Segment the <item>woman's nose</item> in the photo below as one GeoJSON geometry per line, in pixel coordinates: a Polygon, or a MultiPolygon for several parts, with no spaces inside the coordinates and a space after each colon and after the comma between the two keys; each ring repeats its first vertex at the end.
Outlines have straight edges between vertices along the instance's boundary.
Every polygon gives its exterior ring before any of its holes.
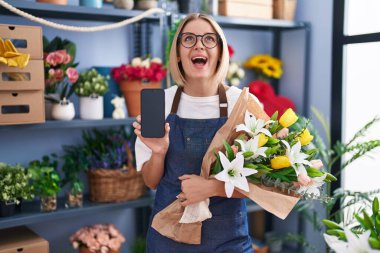
{"type": "Polygon", "coordinates": [[[196,43],[194,47],[196,49],[204,49],[204,46],[202,42],[202,38],[200,37],[195,38],[197,39],[196,43]]]}

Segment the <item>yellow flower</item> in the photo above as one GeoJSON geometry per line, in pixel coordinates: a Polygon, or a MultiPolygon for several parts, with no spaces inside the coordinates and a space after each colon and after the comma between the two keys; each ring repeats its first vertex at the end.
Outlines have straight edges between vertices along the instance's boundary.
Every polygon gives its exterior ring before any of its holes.
{"type": "Polygon", "coordinates": [[[262,70],[263,74],[269,77],[280,78],[282,74],[282,70],[280,66],[271,64],[269,63],[265,63],[267,64],[263,65],[262,70]]]}
{"type": "Polygon", "coordinates": [[[270,160],[272,170],[273,169],[280,169],[290,167],[291,165],[289,158],[286,156],[277,156],[270,160]]]}
{"type": "Polygon", "coordinates": [[[308,144],[312,141],[314,137],[312,136],[308,130],[309,129],[305,129],[299,136],[297,139],[298,140],[301,142],[301,146],[307,145],[308,144]]]}
{"type": "Polygon", "coordinates": [[[279,123],[284,127],[288,127],[295,123],[298,119],[298,117],[295,113],[290,107],[289,109],[287,109],[281,117],[280,116],[279,123]]]}
{"type": "Polygon", "coordinates": [[[268,139],[268,138],[265,134],[261,133],[259,134],[258,147],[262,147],[263,146],[267,143],[268,139]]]}
{"type": "Polygon", "coordinates": [[[256,55],[251,57],[244,63],[244,67],[249,68],[257,68],[261,69],[261,67],[264,63],[265,64],[270,61],[271,57],[272,56],[266,55],[256,55]]]}

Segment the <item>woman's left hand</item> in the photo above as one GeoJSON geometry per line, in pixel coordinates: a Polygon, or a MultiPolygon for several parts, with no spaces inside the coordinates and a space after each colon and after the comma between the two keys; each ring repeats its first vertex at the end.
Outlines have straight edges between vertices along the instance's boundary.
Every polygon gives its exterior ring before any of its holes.
{"type": "Polygon", "coordinates": [[[186,175],[186,174],[178,178],[181,180],[181,187],[182,191],[177,197],[181,202],[181,206],[185,206],[199,202],[211,197],[212,188],[211,190],[212,183],[211,185],[209,181],[209,180],[197,175],[186,175]]]}

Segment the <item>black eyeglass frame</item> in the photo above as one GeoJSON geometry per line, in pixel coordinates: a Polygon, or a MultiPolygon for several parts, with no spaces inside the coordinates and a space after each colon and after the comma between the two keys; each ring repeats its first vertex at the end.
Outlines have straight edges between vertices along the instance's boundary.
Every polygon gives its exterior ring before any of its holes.
{"type": "Polygon", "coordinates": [[[197,43],[198,41],[198,37],[202,38],[201,39],[201,42],[203,46],[204,46],[208,49],[212,49],[216,47],[217,45],[221,43],[221,38],[219,34],[215,33],[206,33],[202,35],[197,35],[193,33],[189,32],[185,32],[187,33],[181,33],[179,34],[177,39],[177,43],[181,44],[182,46],[186,48],[190,48],[194,47],[197,43]],[[216,35],[217,41],[215,45],[216,46],[211,47],[211,48],[206,46],[203,41],[204,36],[209,35],[211,35],[209,34],[216,35]],[[182,40],[183,35],[194,35],[196,38],[195,43],[190,47],[188,47],[182,44],[182,40]]]}

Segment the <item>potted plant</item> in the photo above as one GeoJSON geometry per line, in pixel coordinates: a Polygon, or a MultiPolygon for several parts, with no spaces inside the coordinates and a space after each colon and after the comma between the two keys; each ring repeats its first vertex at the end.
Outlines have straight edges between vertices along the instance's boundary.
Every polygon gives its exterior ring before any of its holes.
{"type": "Polygon", "coordinates": [[[46,119],[70,120],[74,118],[75,114],[74,105],[68,100],[74,91],[72,85],[72,84],[76,82],[78,78],[78,73],[76,68],[79,63],[74,63],[76,51],[76,47],[74,43],[68,40],[63,40],[59,37],[55,37],[51,42],[45,37],[43,37],[45,85],[45,99],[53,103],[54,104],[47,103],[46,110],[46,119]]]}
{"type": "Polygon", "coordinates": [[[95,225],[83,227],[77,231],[70,237],[70,241],[74,249],[79,249],[81,253],[101,252],[112,253],[119,253],[121,246],[125,241],[125,239],[121,232],[118,230],[114,224],[95,224],[95,225]]]}
{"type": "Polygon", "coordinates": [[[111,75],[120,86],[120,88],[124,95],[127,107],[128,113],[130,117],[135,117],[140,114],[140,93],[142,89],[151,88],[161,88],[161,81],[165,78],[166,72],[165,68],[163,66],[161,59],[157,58],[152,59],[148,57],[144,59],[137,57],[132,60],[130,64],[124,64],[119,67],[111,69],[111,75]]]}
{"type": "Polygon", "coordinates": [[[19,165],[12,166],[4,163],[0,163],[0,217],[8,216],[13,215],[15,210],[15,206],[19,204],[21,200],[29,200],[33,199],[32,188],[28,183],[29,179],[29,176],[24,168],[19,165]]]}
{"type": "Polygon", "coordinates": [[[105,77],[98,73],[96,69],[91,69],[81,73],[75,86],[74,91],[79,98],[80,108],[80,115],[81,119],[102,119],[104,114],[103,105],[103,96],[109,89],[107,80],[109,76],[105,77]]]}
{"type": "Polygon", "coordinates": [[[60,176],[56,170],[58,163],[57,161],[51,161],[49,156],[43,156],[42,161],[37,160],[29,162],[28,171],[30,175],[33,188],[33,192],[36,196],[40,196],[41,204],[41,211],[46,212],[50,212],[56,210],[57,206],[57,194],[60,190],[60,176]]]}
{"type": "Polygon", "coordinates": [[[66,206],[71,208],[76,207],[83,207],[83,197],[84,185],[80,177],[80,173],[81,173],[87,169],[88,165],[84,151],[81,145],[68,145],[63,147],[64,153],[62,157],[63,161],[63,164],[61,169],[64,174],[64,177],[62,181],[62,187],[69,184],[69,189],[67,193],[66,206]]]}

